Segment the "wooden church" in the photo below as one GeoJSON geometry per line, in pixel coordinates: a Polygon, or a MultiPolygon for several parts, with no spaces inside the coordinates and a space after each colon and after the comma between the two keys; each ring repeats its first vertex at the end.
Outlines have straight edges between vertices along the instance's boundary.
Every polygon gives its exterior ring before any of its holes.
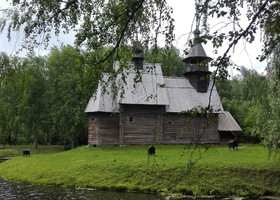
{"type": "MultiPolygon", "coordinates": [[[[103,74],[103,80],[99,84],[97,91],[89,101],[85,111],[89,118],[88,137],[88,144],[98,146],[110,144],[115,144],[119,145],[128,144],[185,144],[198,142],[207,143],[221,143],[231,139],[236,139],[234,132],[242,131],[229,112],[224,111],[218,94],[215,86],[210,78],[211,73],[208,68],[208,63],[211,59],[206,54],[201,44],[197,44],[191,48],[190,52],[187,57],[183,60],[186,64],[186,71],[183,77],[167,77],[163,76],[160,64],[153,64],[143,63],[142,49],[138,48],[130,64],[132,67],[124,72],[126,78],[119,76],[113,81],[109,81],[109,75],[103,74]],[[109,91],[113,84],[121,87],[119,94],[114,95],[109,91]],[[201,114],[203,109],[207,108],[211,108],[212,116],[210,119],[201,114]],[[141,82],[135,82],[136,76],[138,79],[140,75],[141,82]],[[104,87],[108,89],[104,93],[104,87]]],[[[115,62],[115,71],[119,67],[115,62]]]]}

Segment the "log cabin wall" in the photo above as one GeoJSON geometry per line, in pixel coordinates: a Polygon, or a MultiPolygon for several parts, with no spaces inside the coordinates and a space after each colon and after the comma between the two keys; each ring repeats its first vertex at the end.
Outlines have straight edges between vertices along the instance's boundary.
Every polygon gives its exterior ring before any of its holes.
{"type": "Polygon", "coordinates": [[[99,146],[109,144],[119,144],[119,116],[111,113],[93,113],[89,115],[89,117],[88,144],[90,145],[94,145],[99,146]]]}
{"type": "Polygon", "coordinates": [[[162,143],[162,122],[163,118],[164,106],[156,105],[134,105],[125,104],[121,105],[120,122],[120,142],[124,144],[141,144],[162,143]]]}
{"type": "Polygon", "coordinates": [[[163,120],[163,144],[183,144],[197,142],[197,141],[207,143],[215,143],[219,142],[219,135],[217,130],[218,122],[217,116],[214,117],[211,122],[210,121],[203,132],[203,126],[205,123],[205,118],[200,116],[191,116],[186,114],[182,115],[177,113],[165,113],[163,120]]]}
{"type": "Polygon", "coordinates": [[[218,129],[218,114],[215,114],[215,117],[210,120],[207,127],[206,132],[207,137],[205,143],[220,143],[220,135],[218,129]],[[210,142],[207,142],[208,141],[210,142]]]}
{"type": "Polygon", "coordinates": [[[219,134],[217,129],[218,123],[218,119],[216,115],[208,125],[207,124],[205,131],[203,131],[203,124],[205,124],[205,118],[200,116],[183,115],[176,113],[165,113],[164,106],[144,105],[122,105],[120,115],[115,115],[111,113],[91,113],[89,116],[89,125],[88,144],[98,146],[110,144],[149,144],[153,143],[174,144],[184,144],[196,142],[211,143],[219,143],[219,134]]]}
{"type": "Polygon", "coordinates": [[[95,114],[89,114],[88,117],[89,121],[88,132],[88,145],[94,145],[99,146],[98,139],[98,132],[99,122],[99,118],[97,113],[93,113],[95,114]]]}

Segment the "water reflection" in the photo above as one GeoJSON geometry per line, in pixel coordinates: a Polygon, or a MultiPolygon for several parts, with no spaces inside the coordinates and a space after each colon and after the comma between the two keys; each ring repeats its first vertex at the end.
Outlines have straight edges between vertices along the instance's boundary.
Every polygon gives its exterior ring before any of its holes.
{"type": "Polygon", "coordinates": [[[88,199],[97,200],[132,200],[130,199],[137,200],[164,200],[164,198],[160,196],[153,194],[131,193],[126,192],[104,191],[98,191],[83,189],[67,188],[63,187],[51,186],[46,186],[34,185],[23,183],[17,183],[4,180],[0,178],[0,199],[11,200],[19,200],[17,199],[26,200],[34,199],[39,200],[58,200],[56,199],[63,200],[90,200],[88,199]]]}

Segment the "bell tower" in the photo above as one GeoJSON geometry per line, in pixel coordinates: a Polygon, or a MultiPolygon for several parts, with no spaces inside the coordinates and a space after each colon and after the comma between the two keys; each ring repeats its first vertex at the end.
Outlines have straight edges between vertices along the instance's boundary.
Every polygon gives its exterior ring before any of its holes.
{"type": "Polygon", "coordinates": [[[133,48],[134,56],[132,59],[132,61],[135,67],[139,69],[143,69],[143,59],[144,61],[143,53],[143,49],[140,43],[138,41],[135,45],[134,43],[134,50],[133,48]]]}
{"type": "MultiPolygon", "coordinates": [[[[211,72],[209,70],[208,64],[212,59],[206,55],[206,54],[201,44],[197,44],[191,48],[190,52],[187,56],[187,57],[182,61],[186,63],[186,71],[183,75],[188,79],[190,83],[194,88],[197,92],[203,93],[207,92],[209,85],[209,80],[211,72]]],[[[195,39],[199,37],[200,32],[197,28],[194,32],[195,39]]]]}

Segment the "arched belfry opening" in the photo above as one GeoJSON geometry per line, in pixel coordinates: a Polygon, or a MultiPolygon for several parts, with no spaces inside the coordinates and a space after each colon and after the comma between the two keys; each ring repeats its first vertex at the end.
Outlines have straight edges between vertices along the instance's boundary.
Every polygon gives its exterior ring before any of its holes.
{"type": "MultiPolygon", "coordinates": [[[[186,58],[182,61],[186,63],[186,71],[183,75],[188,79],[190,83],[197,92],[203,93],[207,92],[209,85],[209,81],[211,72],[209,70],[208,63],[213,59],[209,57],[208,57],[205,52],[203,47],[200,43],[191,47],[190,51],[186,58]]],[[[195,38],[199,37],[200,32],[197,28],[194,32],[195,38]]]]}

